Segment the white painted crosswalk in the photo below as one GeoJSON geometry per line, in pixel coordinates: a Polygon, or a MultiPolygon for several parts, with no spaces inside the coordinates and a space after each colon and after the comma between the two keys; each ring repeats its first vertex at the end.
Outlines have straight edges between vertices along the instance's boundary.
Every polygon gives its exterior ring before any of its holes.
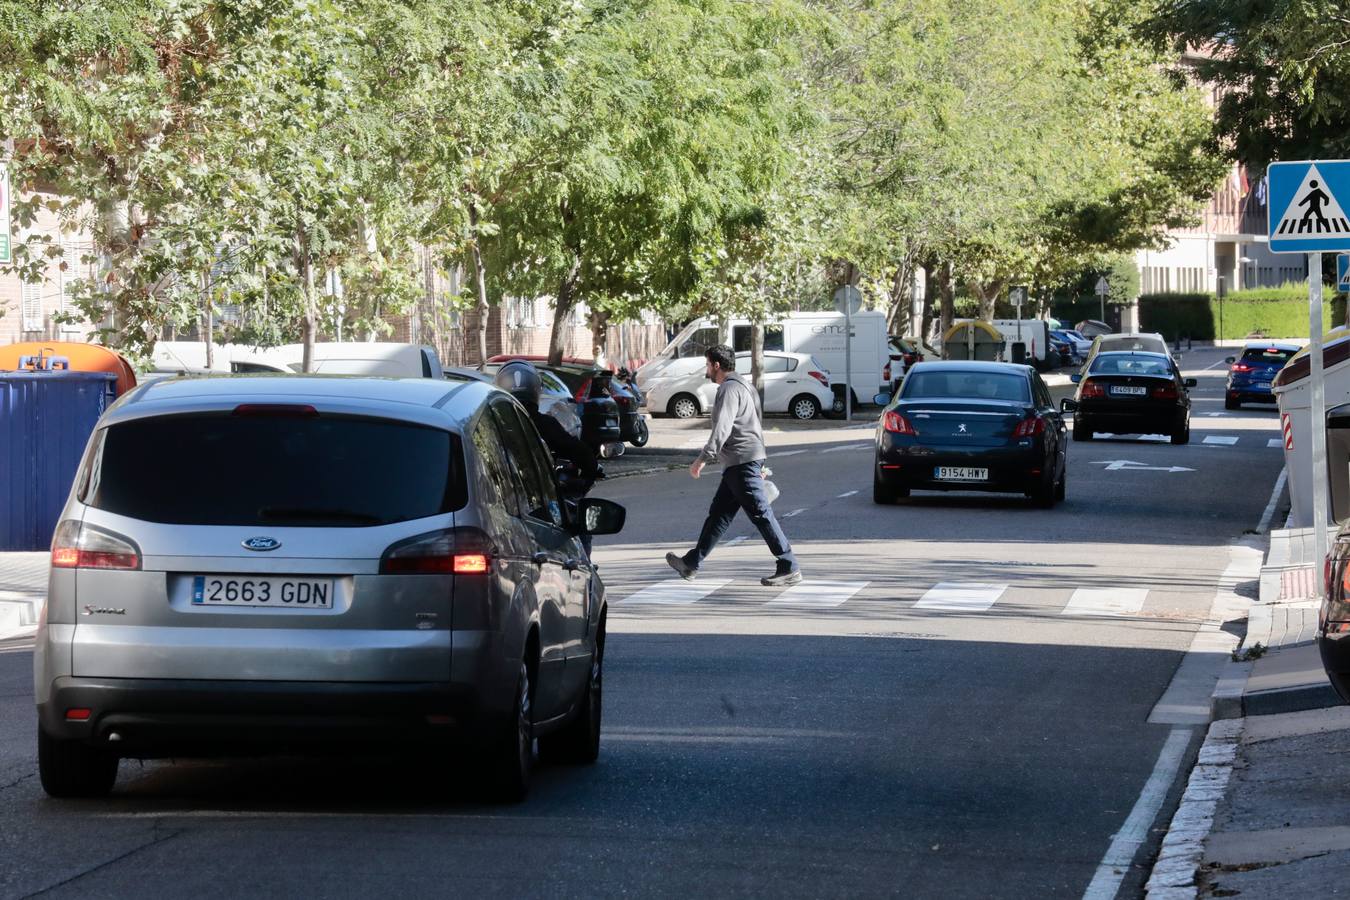
{"type": "Polygon", "coordinates": [[[768,606],[787,606],[801,608],[830,608],[840,606],[867,586],[869,582],[811,580],[790,588],[777,597],[768,602],[768,606]]]}
{"type": "Polygon", "coordinates": [[[1063,615],[1084,616],[1125,616],[1139,613],[1145,602],[1148,593],[1147,589],[1137,588],[1080,588],[1075,590],[1069,601],[1063,610],[1063,615]]]}
{"type": "Polygon", "coordinates": [[[622,601],[625,605],[638,604],[678,605],[695,603],[731,583],[731,579],[713,580],[686,581],[677,578],[660,582],[642,589],[622,601]]]}
{"type": "Polygon", "coordinates": [[[916,605],[916,608],[941,610],[974,612],[987,610],[994,605],[1007,589],[1008,585],[964,582],[956,583],[943,582],[930,588],[916,605]]]}
{"type": "Polygon", "coordinates": [[[896,592],[909,589],[881,582],[808,578],[800,584],[775,592],[761,587],[756,579],[715,579],[688,581],[672,578],[642,587],[626,597],[611,588],[611,598],[617,609],[653,607],[697,607],[701,601],[733,601],[739,609],[830,610],[861,601],[874,613],[910,611],[975,614],[997,611],[1001,604],[1021,613],[1079,618],[1126,618],[1144,615],[1151,591],[1144,587],[1038,588],[1032,600],[1024,591],[1018,600],[1009,602],[1010,583],[941,582],[926,589],[916,602],[897,598],[896,592]]]}

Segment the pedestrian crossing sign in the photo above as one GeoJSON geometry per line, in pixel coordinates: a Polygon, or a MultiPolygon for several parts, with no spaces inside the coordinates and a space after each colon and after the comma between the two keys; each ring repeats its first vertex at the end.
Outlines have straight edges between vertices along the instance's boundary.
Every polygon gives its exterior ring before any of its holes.
{"type": "Polygon", "coordinates": [[[1350,203],[1350,160],[1272,163],[1267,170],[1269,183],[1268,222],[1269,248],[1273,253],[1301,253],[1350,251],[1350,221],[1344,206],[1350,203]]]}
{"type": "Polygon", "coordinates": [[[1343,293],[1350,293],[1350,254],[1339,254],[1337,257],[1337,268],[1336,291],[1343,293]]]}

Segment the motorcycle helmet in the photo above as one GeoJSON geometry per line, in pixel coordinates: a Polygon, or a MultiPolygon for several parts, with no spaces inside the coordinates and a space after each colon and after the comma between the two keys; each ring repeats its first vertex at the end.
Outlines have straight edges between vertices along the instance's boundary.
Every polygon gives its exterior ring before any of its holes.
{"type": "Polygon", "coordinates": [[[494,381],[496,386],[510,393],[529,410],[538,409],[541,393],[541,383],[538,373],[533,364],[527,361],[516,360],[504,364],[497,372],[494,381]]]}

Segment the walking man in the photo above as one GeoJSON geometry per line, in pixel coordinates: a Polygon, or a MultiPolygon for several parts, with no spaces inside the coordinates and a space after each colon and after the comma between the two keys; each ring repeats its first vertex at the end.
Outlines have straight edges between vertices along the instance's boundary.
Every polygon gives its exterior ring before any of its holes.
{"type": "Polygon", "coordinates": [[[762,464],[766,458],[757,391],[735,372],[735,355],[728,346],[716,346],[706,350],[706,377],[718,385],[712,416],[711,436],[698,458],[690,467],[690,475],[697,480],[707,463],[721,461],[723,468],[722,476],[695,548],[682,555],[667,553],[666,561],[683,579],[692,580],[703,562],[721,538],[739,510],[743,508],[777,560],[775,573],[760,580],[764,586],[782,586],[800,583],[802,577],[789,543],[774,515],[765,492],[762,464]]]}

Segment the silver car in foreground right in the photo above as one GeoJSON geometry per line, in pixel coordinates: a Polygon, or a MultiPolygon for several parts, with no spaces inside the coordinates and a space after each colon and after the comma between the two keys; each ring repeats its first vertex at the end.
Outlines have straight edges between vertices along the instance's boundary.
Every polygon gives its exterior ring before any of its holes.
{"type": "Polygon", "coordinates": [[[573,763],[594,761],[599,750],[606,610],[603,586],[580,543],[579,535],[615,533],[623,527],[624,508],[600,499],[563,504],[548,454],[523,409],[492,385],[431,380],[256,375],[160,381],[130,392],[105,415],[92,436],[53,541],[49,591],[38,634],[35,668],[41,781],[51,796],[97,796],[113,789],[120,759],[393,747],[465,747],[480,755],[500,799],[524,797],[535,753],[573,763]]]}

